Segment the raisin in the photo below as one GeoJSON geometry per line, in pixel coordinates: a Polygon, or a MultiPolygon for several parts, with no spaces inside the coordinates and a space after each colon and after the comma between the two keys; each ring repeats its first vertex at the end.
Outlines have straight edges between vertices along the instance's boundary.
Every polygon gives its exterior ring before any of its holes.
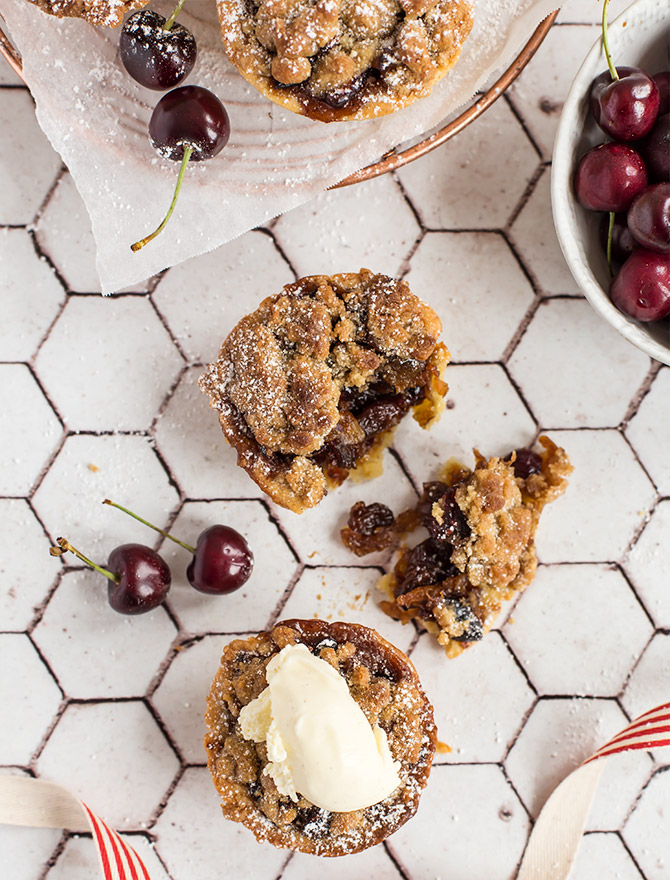
{"type": "Polygon", "coordinates": [[[455,499],[456,486],[449,487],[439,482],[424,484],[423,493],[418,505],[419,513],[422,522],[435,542],[441,546],[451,545],[468,537],[470,533],[466,518],[460,509],[455,499]]]}
{"type": "Polygon", "coordinates": [[[449,577],[457,576],[460,572],[452,563],[442,547],[438,547],[430,537],[413,548],[408,555],[406,569],[402,578],[398,580],[395,591],[397,597],[416,588],[440,583],[449,577]]]}
{"type": "Polygon", "coordinates": [[[338,109],[346,107],[356,99],[363,87],[365,81],[363,76],[359,75],[349,82],[339,86],[324,94],[321,99],[328,105],[334,108],[338,109]]]}
{"type": "Polygon", "coordinates": [[[341,530],[341,537],[345,545],[357,555],[362,556],[368,553],[385,549],[396,543],[397,536],[394,530],[395,519],[391,510],[386,505],[378,503],[367,505],[362,502],[357,502],[351,509],[347,526],[341,530]]]}
{"type": "Polygon", "coordinates": [[[367,438],[374,437],[396,425],[407,411],[409,406],[402,394],[384,396],[367,405],[356,417],[367,438]]]}
{"type": "Polygon", "coordinates": [[[372,535],[378,528],[388,528],[394,526],[394,515],[389,507],[381,503],[373,503],[367,506],[362,502],[358,502],[351,510],[348,521],[348,527],[365,536],[372,535]]]}
{"type": "MultiPolygon", "coordinates": [[[[538,453],[526,448],[516,449],[516,456],[513,467],[515,477],[519,479],[527,479],[530,475],[541,472],[542,462],[542,458],[538,453]]],[[[511,461],[512,453],[505,458],[505,461],[511,461]]]]}

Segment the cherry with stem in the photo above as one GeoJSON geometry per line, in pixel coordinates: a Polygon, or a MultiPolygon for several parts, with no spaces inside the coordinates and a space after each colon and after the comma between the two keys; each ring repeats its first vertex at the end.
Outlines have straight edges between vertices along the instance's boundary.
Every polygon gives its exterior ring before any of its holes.
{"type": "Polygon", "coordinates": [[[143,9],[132,14],[126,21],[122,29],[119,44],[119,51],[121,62],[131,77],[146,88],[164,91],[180,84],[192,72],[197,56],[197,45],[194,37],[188,29],[175,21],[186,0],[180,0],[168,20],[152,9],[143,9]]]}
{"type": "Polygon", "coordinates": [[[108,579],[108,600],[111,607],[116,611],[123,614],[138,614],[147,612],[163,603],[170,588],[171,582],[170,570],[162,558],[152,548],[138,544],[126,544],[116,547],[109,555],[106,568],[94,562],[82,553],[63,537],[58,537],[57,546],[49,548],[52,556],[60,557],[69,552],[93,569],[108,579]]]}
{"type": "Polygon", "coordinates": [[[220,100],[211,91],[199,86],[184,86],[173,90],[164,95],[155,107],[150,120],[149,131],[152,144],[161,156],[181,163],[179,174],[171,203],[166,216],[153,232],[131,245],[131,251],[137,252],[162,232],[173,213],[181,188],[185,171],[189,162],[202,161],[216,156],[227,143],[230,135],[230,125],[228,115],[220,100]]]}
{"type": "Polygon", "coordinates": [[[200,592],[217,595],[233,592],[243,586],[248,579],[253,568],[253,555],[244,537],[229,526],[218,524],[209,527],[199,535],[195,547],[179,539],[116,502],[106,499],[102,502],[118,509],[182,547],[192,554],[192,559],[187,568],[186,574],[190,584],[200,592]]]}

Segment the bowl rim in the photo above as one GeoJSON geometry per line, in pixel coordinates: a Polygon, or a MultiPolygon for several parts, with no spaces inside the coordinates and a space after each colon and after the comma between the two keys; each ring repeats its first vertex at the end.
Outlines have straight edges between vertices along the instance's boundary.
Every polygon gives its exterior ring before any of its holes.
{"type": "MultiPolygon", "coordinates": [[[[629,318],[617,309],[601,286],[579,249],[579,240],[573,226],[569,221],[572,205],[578,206],[571,187],[574,171],[571,154],[576,130],[581,133],[583,126],[580,108],[595,73],[598,58],[604,66],[605,60],[602,51],[602,38],[600,34],[585,57],[571,85],[564,103],[553,147],[551,171],[551,200],[554,225],[559,243],[569,269],[578,286],[595,311],[632,344],[651,357],[664,364],[670,365],[670,343],[666,345],[644,334],[641,323],[629,318]]],[[[658,0],[634,0],[610,25],[616,25],[639,9],[658,9],[658,0]]]]}
{"type": "MultiPolygon", "coordinates": [[[[437,130],[423,136],[419,142],[400,150],[400,145],[384,155],[376,162],[357,171],[330,187],[334,189],[352,185],[395,170],[427,154],[453,137],[475,120],[507,90],[529,63],[548,34],[561,9],[557,8],[543,19],[537,26],[530,37],[511,63],[488,89],[471,103],[454,118],[444,123],[437,130]]],[[[0,55],[3,55],[16,74],[23,80],[21,57],[2,28],[2,21],[0,17],[0,55]]]]}

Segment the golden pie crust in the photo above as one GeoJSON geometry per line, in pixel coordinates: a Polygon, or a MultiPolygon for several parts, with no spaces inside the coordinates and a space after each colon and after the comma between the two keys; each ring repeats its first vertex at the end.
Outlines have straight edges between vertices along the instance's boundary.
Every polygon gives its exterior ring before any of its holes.
{"type": "Polygon", "coordinates": [[[127,13],[144,7],[148,4],[149,0],[28,0],[36,5],[44,12],[60,18],[67,17],[75,17],[84,19],[94,25],[110,27],[115,27],[122,23],[123,18],[127,13]]]}
{"type": "Polygon", "coordinates": [[[473,23],[473,6],[466,0],[217,0],[224,50],[243,77],[272,101],[296,113],[327,122],[378,117],[400,109],[429,94],[435,84],[455,65],[473,23]]]}
{"type": "Polygon", "coordinates": [[[353,471],[364,478],[381,472],[380,458],[401,418],[411,409],[421,427],[430,427],[442,412],[447,387],[440,377],[449,359],[449,352],[438,340],[442,325],[434,311],[411,292],[407,283],[362,269],[359,273],[307,276],[264,300],[255,312],[243,318],[224,341],[217,360],[200,378],[200,387],[209,397],[228,442],[237,450],[238,463],[277,504],[299,513],[318,504],[329,489],[341,484],[353,471]]]}
{"type": "Polygon", "coordinates": [[[379,843],[403,825],[416,811],[422,791],[427,782],[436,745],[436,729],[431,706],[422,689],[412,661],[373,630],[358,624],[312,620],[283,620],[270,631],[242,640],[235,640],[225,648],[207,700],[205,749],[209,768],[222,801],[223,816],[246,825],[258,839],[282,847],[323,856],[339,856],[354,853],[379,843]],[[400,785],[384,800],[363,810],[341,813],[320,809],[300,795],[296,803],[279,793],[273,779],[262,771],[268,762],[266,744],[243,739],[237,721],[241,709],[266,689],[266,665],[284,646],[301,643],[344,675],[352,695],[372,725],[377,724],[385,731],[393,759],[399,763],[400,785]]]}

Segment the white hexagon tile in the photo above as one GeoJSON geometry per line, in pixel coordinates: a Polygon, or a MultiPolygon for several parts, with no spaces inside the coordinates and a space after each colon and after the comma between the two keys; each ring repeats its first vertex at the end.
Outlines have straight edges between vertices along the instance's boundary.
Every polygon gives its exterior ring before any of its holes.
{"type": "MultiPolygon", "coordinates": [[[[569,0],[541,50],[507,95],[451,142],[398,172],[351,188],[331,191],[238,240],[107,299],[99,297],[88,218],[72,180],[36,124],[30,95],[0,62],[0,394],[3,418],[0,452],[0,687],[4,719],[0,729],[0,773],[28,773],[65,784],[120,830],[145,858],[152,880],[313,880],[481,880],[513,880],[535,817],[552,789],[567,773],[635,715],[670,697],[670,369],[651,362],[602,323],[577,292],[555,238],[549,201],[551,143],[572,71],[598,33],[599,4],[569,0]],[[222,819],[202,748],[204,699],[224,644],[287,617],[359,620],[410,653],[434,707],[442,746],[416,817],[384,844],[359,855],[324,861],[258,844],[247,830],[222,819]],[[236,464],[196,380],[234,324],[263,298],[304,274],[355,271],[362,267],[401,276],[440,313],[453,364],[447,369],[448,406],[440,422],[427,433],[411,420],[402,423],[377,481],[347,483],[302,517],[269,502],[236,464]],[[540,564],[535,581],[515,603],[507,603],[484,641],[450,661],[429,635],[382,614],[377,580],[393,559],[389,551],[354,558],[338,537],[353,503],[383,501],[398,512],[414,504],[419,490],[450,456],[472,464],[472,449],[495,456],[532,443],[543,431],[567,449],[575,468],[567,493],[543,513],[536,542],[540,564]],[[101,564],[115,545],[136,541],[158,548],[173,569],[173,587],[165,606],[145,616],[122,618],[107,603],[107,581],[69,555],[55,560],[47,549],[60,535],[101,564]],[[186,580],[189,552],[101,502],[109,496],[189,544],[211,522],[229,523],[245,534],[256,557],[254,572],[242,591],[218,598],[194,592],[186,580]]],[[[659,751],[610,760],[592,811],[572,879],[668,880],[669,874],[670,758],[659,751]]],[[[97,875],[91,836],[1,827],[0,872],[14,880],[89,880],[97,875]]]]}

